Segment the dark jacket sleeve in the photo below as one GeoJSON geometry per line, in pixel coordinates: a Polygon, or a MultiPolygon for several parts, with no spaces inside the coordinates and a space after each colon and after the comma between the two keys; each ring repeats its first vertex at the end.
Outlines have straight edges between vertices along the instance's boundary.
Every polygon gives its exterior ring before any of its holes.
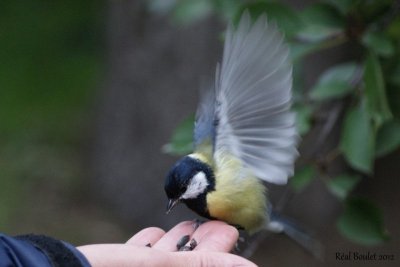
{"type": "Polygon", "coordinates": [[[14,266],[19,267],[34,267],[38,266],[49,267],[62,267],[67,266],[86,267],[90,267],[90,265],[86,258],[73,246],[65,242],[49,237],[41,235],[28,235],[12,237],[0,233],[0,267],[10,267],[14,266]]]}

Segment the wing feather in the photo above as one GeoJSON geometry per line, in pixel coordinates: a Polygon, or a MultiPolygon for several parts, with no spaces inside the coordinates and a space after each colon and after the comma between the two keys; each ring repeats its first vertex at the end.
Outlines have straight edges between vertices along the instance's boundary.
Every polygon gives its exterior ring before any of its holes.
{"type": "Polygon", "coordinates": [[[292,68],[288,61],[289,51],[275,25],[268,24],[264,14],[252,25],[250,15],[245,11],[236,30],[231,24],[228,28],[224,48],[224,53],[221,66],[217,66],[216,81],[216,99],[214,111],[214,120],[218,122],[215,134],[215,147],[217,151],[224,150],[241,159],[248,168],[259,178],[272,183],[281,184],[286,183],[289,176],[293,174],[294,161],[297,155],[296,145],[298,137],[295,127],[295,119],[294,114],[290,112],[292,79],[292,68]]]}
{"type": "MultiPolygon", "coordinates": [[[[216,101],[215,92],[214,88],[204,88],[201,93],[200,102],[197,109],[195,118],[194,135],[194,145],[197,150],[203,145],[208,145],[211,150],[215,141],[215,123],[216,115],[215,111],[216,101]]],[[[210,155],[213,151],[209,151],[210,155]]]]}

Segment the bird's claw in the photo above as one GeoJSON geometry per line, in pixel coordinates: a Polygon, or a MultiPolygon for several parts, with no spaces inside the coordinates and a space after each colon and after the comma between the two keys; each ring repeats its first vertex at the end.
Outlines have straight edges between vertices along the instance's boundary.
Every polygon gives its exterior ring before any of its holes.
{"type": "Polygon", "coordinates": [[[179,240],[176,246],[178,251],[192,251],[197,245],[197,241],[194,239],[192,239],[190,240],[190,237],[189,235],[185,235],[179,240]],[[190,243],[188,244],[190,245],[186,245],[188,242],[190,243]]]}
{"type": "Polygon", "coordinates": [[[191,240],[189,244],[189,246],[191,249],[192,250],[196,247],[198,243],[197,242],[194,238],[192,239],[191,240]]]}
{"type": "Polygon", "coordinates": [[[190,235],[186,235],[182,236],[182,238],[180,238],[176,245],[178,251],[180,251],[182,247],[183,248],[187,243],[187,241],[188,243],[190,239],[190,235]]]}

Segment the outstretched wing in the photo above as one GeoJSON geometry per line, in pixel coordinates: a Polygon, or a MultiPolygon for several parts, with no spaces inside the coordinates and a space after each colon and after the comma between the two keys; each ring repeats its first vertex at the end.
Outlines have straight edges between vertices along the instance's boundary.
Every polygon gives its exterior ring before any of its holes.
{"type": "Polygon", "coordinates": [[[208,154],[211,156],[212,154],[215,141],[216,119],[215,108],[216,104],[215,91],[215,87],[205,88],[201,91],[200,101],[196,111],[194,131],[194,144],[195,150],[202,150],[206,149],[208,154]]]}
{"type": "Polygon", "coordinates": [[[219,122],[216,128],[215,147],[217,151],[226,151],[241,159],[248,168],[260,179],[277,184],[284,184],[293,172],[294,161],[297,155],[296,144],[298,138],[295,127],[295,115],[290,112],[292,80],[292,68],[288,58],[289,51],[275,25],[268,24],[264,14],[252,25],[249,13],[245,12],[235,30],[231,24],[227,31],[222,64],[217,72],[216,83],[216,95],[215,120],[219,122]]]}

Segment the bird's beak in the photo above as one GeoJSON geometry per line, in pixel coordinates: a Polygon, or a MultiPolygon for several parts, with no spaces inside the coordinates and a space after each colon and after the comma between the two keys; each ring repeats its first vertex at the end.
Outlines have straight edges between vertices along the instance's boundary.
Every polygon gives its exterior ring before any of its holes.
{"type": "Polygon", "coordinates": [[[169,199],[167,206],[166,214],[169,214],[172,209],[178,204],[179,204],[180,200],[179,198],[177,199],[169,199]]]}

